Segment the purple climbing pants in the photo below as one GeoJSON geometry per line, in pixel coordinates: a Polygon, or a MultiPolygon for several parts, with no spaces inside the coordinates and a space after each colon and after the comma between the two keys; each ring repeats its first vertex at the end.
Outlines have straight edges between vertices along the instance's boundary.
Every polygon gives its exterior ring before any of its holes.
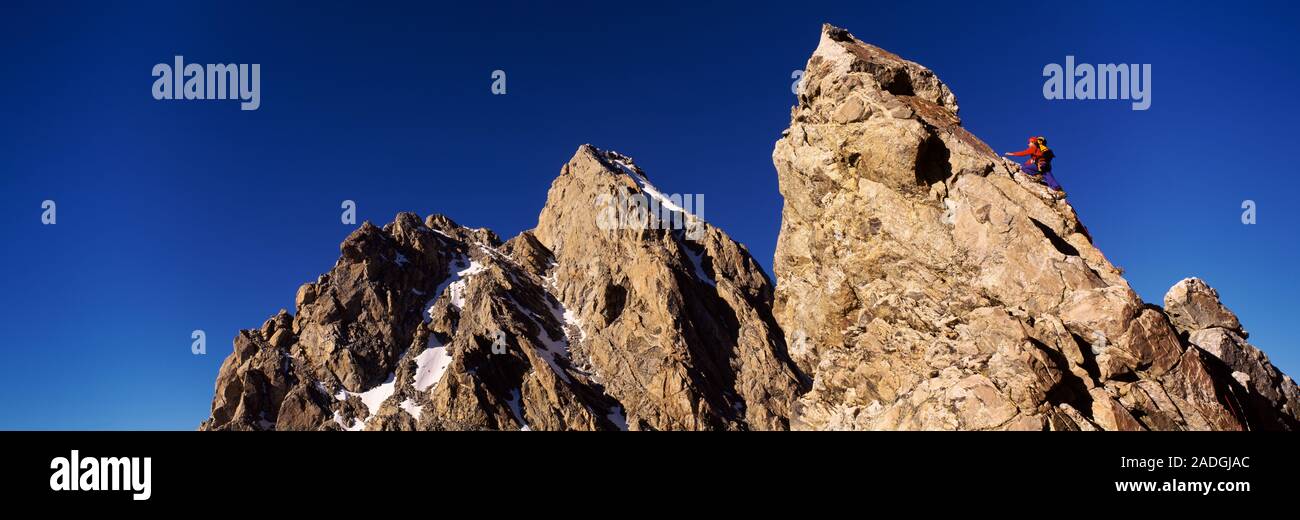
{"type": "Polygon", "coordinates": [[[1042,179],[1048,187],[1054,190],[1062,191],[1063,189],[1050,172],[1045,173],[1040,172],[1036,164],[1032,161],[1022,165],[1022,172],[1027,175],[1034,176],[1042,175],[1042,179]]]}
{"type": "Polygon", "coordinates": [[[1048,172],[1043,174],[1043,179],[1049,188],[1059,191],[1063,191],[1063,189],[1050,172],[1048,172]]]}

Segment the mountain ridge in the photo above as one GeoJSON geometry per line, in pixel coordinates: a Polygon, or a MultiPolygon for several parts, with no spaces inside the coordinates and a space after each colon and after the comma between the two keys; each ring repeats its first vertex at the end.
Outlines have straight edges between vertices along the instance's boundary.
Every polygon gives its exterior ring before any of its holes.
{"type": "Polygon", "coordinates": [[[1171,288],[1163,309],[1142,302],[1092,242],[1073,208],[961,127],[956,97],[932,72],[827,24],[802,79],[790,124],[772,152],[785,205],[771,280],[743,245],[663,196],[630,157],[583,144],[553,181],[535,227],[504,242],[490,230],[464,228],[445,216],[403,213],[381,228],[366,221],[343,241],[335,267],[296,292],[294,315],[282,310],[256,330],[241,331],[219,374],[207,430],[444,430],[489,429],[588,430],[985,429],[1297,429],[1299,399],[1294,382],[1274,368],[1208,284],[1189,278],[1171,288]],[[644,223],[647,212],[663,211],[669,225],[627,225],[630,219],[606,219],[610,210],[644,223]],[[608,206],[632,194],[654,205],[608,206]]]}

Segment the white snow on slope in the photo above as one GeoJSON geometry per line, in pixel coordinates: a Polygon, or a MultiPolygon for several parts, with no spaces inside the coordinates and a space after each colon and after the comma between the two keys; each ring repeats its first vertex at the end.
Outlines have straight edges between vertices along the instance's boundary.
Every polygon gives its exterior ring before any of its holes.
{"type": "Polygon", "coordinates": [[[694,252],[691,248],[682,246],[682,249],[686,254],[692,263],[697,278],[702,281],[716,287],[716,281],[706,273],[703,267],[703,252],[699,253],[694,252]]]}
{"type": "Polygon", "coordinates": [[[563,319],[566,324],[578,331],[578,337],[579,341],[585,340],[585,331],[583,328],[583,321],[572,311],[564,308],[563,313],[563,319]]]}
{"type": "Polygon", "coordinates": [[[551,275],[542,277],[543,283],[542,288],[550,295],[554,302],[553,305],[548,302],[551,311],[558,321],[566,325],[566,337],[568,337],[569,329],[576,330],[579,342],[585,340],[586,334],[583,326],[583,322],[576,313],[566,308],[559,296],[556,281],[557,272],[553,269],[559,265],[553,261],[548,267],[553,270],[551,275]]]}
{"type": "Polygon", "coordinates": [[[459,309],[463,307],[465,300],[465,292],[467,285],[467,277],[483,272],[487,268],[482,264],[468,259],[462,255],[451,260],[448,264],[448,272],[453,273],[437,287],[425,305],[424,322],[429,322],[432,318],[433,305],[444,292],[449,292],[451,303],[459,309]]]}
{"type": "Polygon", "coordinates": [[[344,424],[343,419],[340,413],[336,411],[333,416],[334,422],[347,431],[360,431],[364,428],[366,421],[354,419],[352,425],[344,424]]]}
{"type": "Polygon", "coordinates": [[[358,431],[364,428],[371,418],[375,416],[383,402],[395,393],[395,374],[390,374],[386,381],[366,391],[357,393],[351,392],[341,388],[334,396],[336,400],[345,401],[351,396],[357,396],[367,408],[369,414],[365,420],[355,420],[351,426],[344,424],[341,415],[336,411],[333,420],[349,431],[358,431]]]}
{"type": "Polygon", "coordinates": [[[422,406],[416,405],[411,399],[405,399],[398,405],[404,410],[418,421],[420,419],[422,412],[422,406]]]}
{"type": "Polygon", "coordinates": [[[449,261],[447,269],[450,274],[433,292],[432,296],[425,305],[424,322],[429,322],[432,318],[433,305],[450,284],[459,280],[458,272],[469,265],[468,260],[461,255],[449,261]]]}
{"type": "Polygon", "coordinates": [[[657,200],[660,206],[674,212],[681,213],[685,216],[690,215],[685,209],[673,202],[670,198],[663,195],[654,185],[649,182],[647,178],[636,170],[632,165],[621,159],[610,156],[609,158],[621,169],[633,179],[641,190],[654,199],[657,200]]]}
{"type": "MultiPolygon", "coordinates": [[[[631,164],[615,155],[607,155],[623,172],[633,179],[641,190],[649,196],[657,201],[660,206],[674,212],[683,214],[682,222],[690,223],[693,215],[674,202],[669,197],[665,196],[642,174],[631,164]]],[[[702,263],[702,254],[696,254],[688,248],[682,247],[694,265],[697,278],[704,282],[716,287],[716,281],[704,271],[702,263]]]]}
{"type": "Polygon", "coordinates": [[[468,277],[482,272],[487,268],[482,264],[471,260],[469,267],[456,273],[456,280],[450,284],[447,288],[451,304],[458,309],[463,309],[465,302],[466,292],[468,284],[468,277]]]}
{"type": "Polygon", "coordinates": [[[443,376],[453,359],[447,347],[439,342],[432,334],[425,349],[416,358],[417,367],[415,377],[414,386],[417,391],[424,391],[436,386],[443,376]]]}
{"type": "MultiPolygon", "coordinates": [[[[540,350],[543,358],[557,376],[567,383],[572,383],[572,380],[559,363],[559,358],[568,359],[569,354],[567,337],[562,337],[558,340],[552,339],[546,329],[535,314],[524,306],[512,296],[508,296],[519,312],[528,317],[538,329],[538,335],[533,342],[541,346],[540,350]]],[[[552,307],[551,312],[555,314],[556,310],[552,307]]]]}
{"type": "Polygon", "coordinates": [[[382,383],[364,392],[355,393],[342,389],[334,396],[339,401],[345,400],[354,395],[360,398],[365,405],[372,416],[378,412],[380,405],[394,393],[395,389],[395,374],[390,374],[387,379],[382,383]]]}

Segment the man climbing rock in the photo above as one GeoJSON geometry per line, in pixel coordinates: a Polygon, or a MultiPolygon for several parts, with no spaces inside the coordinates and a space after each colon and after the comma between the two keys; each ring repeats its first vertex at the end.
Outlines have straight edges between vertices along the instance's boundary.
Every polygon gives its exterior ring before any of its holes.
{"type": "Polygon", "coordinates": [[[1063,195],[1064,191],[1052,174],[1052,161],[1055,156],[1054,151],[1047,146],[1045,137],[1040,136],[1035,139],[1039,152],[1037,156],[1037,168],[1046,184],[1055,191],[1063,195]]]}
{"type": "Polygon", "coordinates": [[[1052,169],[1052,161],[1055,156],[1054,151],[1047,147],[1045,136],[1029,137],[1027,149],[1017,152],[1009,152],[1003,155],[1010,157],[1028,156],[1022,167],[1023,171],[1032,178],[1045,184],[1059,195],[1064,196],[1064,190],[1051,173],[1052,169]]]}
{"type": "Polygon", "coordinates": [[[1018,157],[1025,156],[1029,157],[1024,164],[1024,171],[1028,174],[1037,176],[1037,159],[1039,154],[1039,150],[1036,137],[1031,136],[1028,140],[1028,147],[1024,150],[1017,152],[1008,152],[1003,155],[1010,157],[1018,157]]]}

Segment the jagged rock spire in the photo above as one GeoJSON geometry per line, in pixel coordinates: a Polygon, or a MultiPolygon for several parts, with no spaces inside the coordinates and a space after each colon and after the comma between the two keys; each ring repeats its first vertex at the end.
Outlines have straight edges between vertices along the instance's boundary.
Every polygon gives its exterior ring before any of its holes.
{"type": "MultiPolygon", "coordinates": [[[[854,38],[849,32],[827,25],[807,65],[789,128],[772,153],[786,205],[774,267],[778,279],[775,311],[796,362],[813,380],[813,390],[799,398],[792,421],[797,429],[1236,429],[1276,426],[1277,422],[1242,405],[1249,395],[1213,358],[1180,337],[1164,312],[1143,302],[1096,247],[1071,206],[1025,175],[960,126],[954,94],[930,70],[854,38]]],[[[1194,323],[1230,324],[1227,315],[1215,310],[1185,312],[1194,323]]]]}

